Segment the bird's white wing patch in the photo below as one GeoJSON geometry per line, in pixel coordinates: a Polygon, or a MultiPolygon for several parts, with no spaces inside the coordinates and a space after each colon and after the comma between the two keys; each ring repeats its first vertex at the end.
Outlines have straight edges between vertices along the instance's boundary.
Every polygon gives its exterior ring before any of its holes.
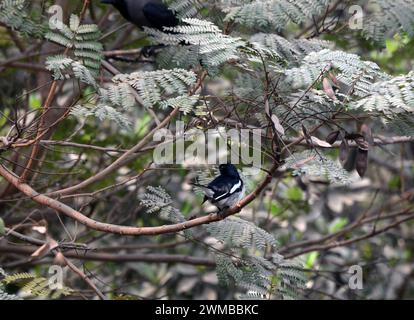
{"type": "Polygon", "coordinates": [[[223,198],[224,197],[225,197],[230,193],[226,192],[228,193],[225,193],[221,195],[214,199],[216,201],[217,201],[223,198]]]}
{"type": "Polygon", "coordinates": [[[242,182],[243,181],[239,180],[238,183],[233,186],[230,191],[221,195],[214,199],[215,201],[219,201],[220,199],[224,198],[229,195],[231,195],[237,191],[241,186],[242,182]]]}
{"type": "Polygon", "coordinates": [[[233,186],[230,191],[230,194],[232,194],[238,189],[239,189],[242,183],[241,179],[240,181],[239,179],[238,183],[233,186]]]}

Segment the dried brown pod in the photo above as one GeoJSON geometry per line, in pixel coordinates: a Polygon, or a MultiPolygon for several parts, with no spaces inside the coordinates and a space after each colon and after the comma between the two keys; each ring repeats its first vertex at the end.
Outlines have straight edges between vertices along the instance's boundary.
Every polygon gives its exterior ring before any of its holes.
{"type": "Polygon", "coordinates": [[[332,145],[336,140],[337,142],[338,136],[339,138],[340,131],[335,131],[331,132],[326,138],[325,141],[332,145]]]}
{"type": "Polygon", "coordinates": [[[333,100],[337,100],[337,98],[334,91],[332,86],[330,82],[327,78],[324,78],[323,81],[323,90],[326,94],[329,97],[333,100]]]}
{"type": "Polygon", "coordinates": [[[339,152],[340,150],[339,158],[341,163],[344,164],[348,157],[349,151],[349,147],[348,143],[346,139],[343,139],[340,145],[339,152]]]}
{"type": "Polygon", "coordinates": [[[329,143],[318,138],[314,136],[311,136],[311,141],[314,146],[324,147],[325,148],[329,148],[333,146],[329,143]]]}
{"type": "Polygon", "coordinates": [[[368,151],[366,150],[358,149],[356,157],[356,169],[360,177],[363,177],[365,174],[368,167],[368,151]]]}
{"type": "Polygon", "coordinates": [[[358,138],[353,141],[355,141],[357,145],[360,150],[368,151],[369,149],[369,143],[362,137],[363,138],[358,138]]]}

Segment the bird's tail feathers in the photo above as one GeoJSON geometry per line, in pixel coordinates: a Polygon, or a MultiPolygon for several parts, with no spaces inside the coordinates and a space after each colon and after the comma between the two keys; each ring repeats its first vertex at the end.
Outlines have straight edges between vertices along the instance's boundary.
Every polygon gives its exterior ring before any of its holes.
{"type": "MultiPolygon", "coordinates": [[[[212,197],[214,194],[214,192],[210,187],[206,186],[196,183],[190,183],[190,185],[200,188],[203,191],[207,198],[210,197],[212,197]]],[[[203,202],[204,203],[207,199],[205,198],[203,202]]]]}

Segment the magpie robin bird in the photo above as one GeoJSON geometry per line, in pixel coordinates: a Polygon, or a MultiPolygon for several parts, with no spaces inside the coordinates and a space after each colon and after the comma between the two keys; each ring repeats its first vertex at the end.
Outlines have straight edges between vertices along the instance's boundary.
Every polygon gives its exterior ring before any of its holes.
{"type": "Polygon", "coordinates": [[[205,195],[203,203],[208,200],[213,204],[221,211],[231,207],[238,203],[243,197],[245,192],[244,184],[240,177],[236,167],[231,164],[221,164],[219,167],[220,173],[221,174],[206,186],[198,184],[192,184],[202,189],[205,195]]]}
{"type": "Polygon", "coordinates": [[[131,22],[140,28],[146,27],[150,27],[158,29],[162,31],[164,27],[172,27],[177,26],[179,21],[173,12],[160,0],[101,0],[101,3],[113,5],[121,14],[125,19],[131,22]]]}

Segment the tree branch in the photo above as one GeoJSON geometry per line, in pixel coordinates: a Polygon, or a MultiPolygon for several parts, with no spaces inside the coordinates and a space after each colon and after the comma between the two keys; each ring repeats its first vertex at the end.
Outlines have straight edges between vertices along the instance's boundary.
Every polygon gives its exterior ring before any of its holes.
{"type": "MultiPolygon", "coordinates": [[[[89,261],[119,262],[136,262],[159,263],[179,263],[193,265],[197,266],[198,265],[212,267],[216,265],[215,261],[209,258],[188,256],[189,255],[171,254],[155,254],[139,253],[117,254],[97,252],[82,252],[78,250],[72,250],[64,252],[65,257],[73,259],[89,261]]],[[[30,255],[39,248],[35,246],[20,246],[0,245],[0,252],[5,253],[12,253],[31,256],[30,255]]]]}
{"type": "Polygon", "coordinates": [[[10,183],[23,193],[39,204],[44,205],[75,220],[91,229],[108,233],[133,236],[144,235],[155,235],[179,232],[188,229],[201,225],[221,220],[228,216],[233,215],[239,212],[259,195],[271,181],[273,175],[279,166],[278,164],[274,164],[261,184],[251,193],[244,198],[239,203],[222,214],[213,213],[188,221],[176,224],[153,227],[135,227],[115,225],[96,221],[82,214],[82,213],[59,201],[37,192],[27,184],[22,181],[5,167],[0,163],[0,174],[10,183]]]}

